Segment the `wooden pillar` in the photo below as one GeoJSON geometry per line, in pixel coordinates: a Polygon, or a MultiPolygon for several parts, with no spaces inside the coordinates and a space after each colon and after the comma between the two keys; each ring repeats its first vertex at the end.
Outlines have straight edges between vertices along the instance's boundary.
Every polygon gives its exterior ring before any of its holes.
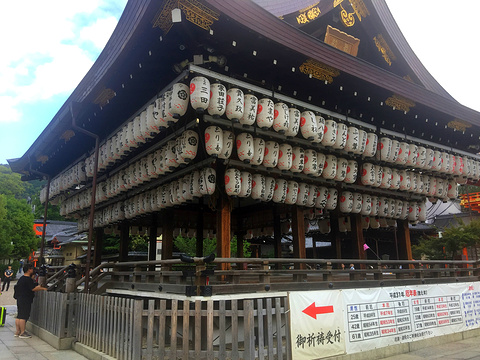
{"type": "MultiPolygon", "coordinates": [[[[352,233],[353,239],[353,246],[355,254],[355,257],[361,260],[366,260],[366,255],[365,251],[363,247],[364,243],[363,231],[361,219],[361,214],[353,214],[350,216],[351,222],[352,233]]],[[[365,269],[365,264],[360,264],[360,269],[365,269]]]]}
{"type": "MultiPolygon", "coordinates": [[[[199,200],[199,206],[197,215],[196,238],[196,251],[195,253],[197,257],[201,257],[204,256],[203,251],[203,235],[204,229],[203,212],[204,208],[203,207],[203,200],[201,197],[199,200]]],[[[210,254],[206,254],[204,255],[208,255],[210,254]]]]}
{"type": "Polygon", "coordinates": [[[102,228],[99,228],[95,229],[95,236],[94,251],[93,268],[95,268],[101,264],[101,257],[103,245],[104,233],[104,229],[102,228]]]}
{"type": "Polygon", "coordinates": [[[331,239],[332,245],[333,246],[335,247],[335,258],[337,259],[341,259],[342,257],[341,244],[341,238],[339,228],[338,220],[338,216],[333,214],[330,215],[331,239]]]}
{"type": "Polygon", "coordinates": [[[129,232],[129,222],[124,220],[121,224],[120,242],[119,255],[119,262],[123,262],[128,260],[128,246],[130,241],[129,232]]]}
{"type": "MultiPolygon", "coordinates": [[[[157,236],[158,238],[157,229],[157,215],[158,214],[154,213],[151,218],[151,222],[149,230],[149,247],[148,260],[150,261],[154,261],[156,260],[157,250],[157,236]]],[[[155,265],[150,265],[149,268],[152,271],[156,270],[155,269],[155,265]]]]}
{"type": "Polygon", "coordinates": [[[398,242],[399,260],[412,260],[412,254],[410,237],[408,220],[397,220],[397,227],[396,231],[398,232],[397,238],[398,242]]]}
{"type": "MultiPolygon", "coordinates": [[[[303,210],[299,207],[295,205],[292,211],[292,224],[293,244],[293,248],[294,258],[306,259],[305,231],[304,218],[303,210]]],[[[295,269],[305,269],[306,267],[304,263],[300,264],[295,264],[295,269]]]]}
{"type": "MultiPolygon", "coordinates": [[[[229,198],[222,192],[220,192],[220,197],[218,202],[217,211],[216,237],[217,241],[217,257],[230,257],[231,251],[230,253],[231,219],[231,214],[229,198]]],[[[221,270],[230,270],[230,264],[223,263],[219,265],[221,270]]]]}
{"type": "Polygon", "coordinates": [[[162,260],[172,259],[173,254],[173,237],[174,223],[173,225],[174,218],[173,213],[173,209],[164,209],[162,216],[163,223],[162,221],[162,260]]]}
{"type": "MultiPolygon", "coordinates": [[[[275,206],[273,210],[274,240],[274,254],[275,258],[281,258],[282,256],[282,246],[281,242],[282,238],[281,229],[281,224],[279,212],[277,207],[275,206]]],[[[279,265],[281,264],[277,264],[277,266],[279,265]]]]}

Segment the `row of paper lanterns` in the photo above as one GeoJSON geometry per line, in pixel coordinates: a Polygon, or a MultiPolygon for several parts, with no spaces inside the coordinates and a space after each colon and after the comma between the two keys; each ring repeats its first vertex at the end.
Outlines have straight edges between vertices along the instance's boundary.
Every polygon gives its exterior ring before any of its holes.
{"type": "MultiPolygon", "coordinates": [[[[464,182],[467,178],[480,179],[480,162],[467,157],[451,154],[384,137],[378,138],[376,134],[356,127],[338,123],[331,119],[325,119],[308,110],[302,112],[295,108],[289,108],[284,102],[275,103],[267,98],[258,99],[254,94],[244,95],[242,90],[237,88],[227,90],[223,84],[213,84],[205,77],[197,76],[190,81],[190,88],[181,82],[176,84],[144,109],[132,120],[126,124],[100,147],[98,169],[102,171],[114,164],[133,149],[143,145],[160,131],[175,122],[186,113],[189,102],[195,110],[208,112],[212,116],[225,116],[229,119],[247,125],[256,125],[265,129],[271,128],[294,138],[299,132],[304,138],[331,148],[367,157],[375,157],[379,160],[414,168],[434,171],[458,177],[457,182],[464,182]]],[[[55,181],[50,192],[50,199],[85,181],[84,177],[93,177],[94,153],[84,161],[75,165],[81,172],[78,176],[59,175],[62,179],[67,176],[68,181],[63,180],[55,181]]],[[[217,138],[219,134],[218,127],[209,127],[204,135],[210,139],[206,153],[224,158],[229,154],[227,148],[222,151],[224,139],[232,143],[233,133],[229,132],[224,136],[217,138]]],[[[243,157],[248,157],[249,150],[241,151],[243,157]]],[[[249,137],[244,134],[239,134],[245,139],[248,146],[249,137]]]]}
{"type": "MultiPolygon", "coordinates": [[[[188,174],[181,178],[129,198],[124,201],[120,201],[95,212],[94,219],[94,227],[103,227],[115,223],[124,219],[130,219],[166,208],[185,203],[194,199],[207,195],[211,195],[215,192],[216,178],[216,173],[214,169],[207,167],[188,174]]],[[[88,230],[88,222],[84,222],[87,217],[83,217],[79,226],[79,231],[83,231],[88,230]]]]}
{"type": "MultiPolygon", "coordinates": [[[[70,189],[74,188],[78,186],[86,181],[85,166],[84,162],[80,161],[70,168],[50,180],[49,200],[70,189]]],[[[43,204],[46,200],[46,187],[43,187],[40,192],[40,200],[43,204]]]]}
{"type": "MultiPolygon", "coordinates": [[[[163,147],[141,158],[130,165],[126,168],[119,171],[97,185],[95,197],[95,202],[100,203],[138,186],[143,183],[156,179],[172,171],[182,164],[185,164],[193,160],[197,156],[198,140],[198,134],[192,130],[187,130],[180,136],[173,140],[168,141],[163,147]]],[[[66,210],[67,214],[90,207],[91,191],[88,189],[85,190],[67,199],[66,210]]]]}

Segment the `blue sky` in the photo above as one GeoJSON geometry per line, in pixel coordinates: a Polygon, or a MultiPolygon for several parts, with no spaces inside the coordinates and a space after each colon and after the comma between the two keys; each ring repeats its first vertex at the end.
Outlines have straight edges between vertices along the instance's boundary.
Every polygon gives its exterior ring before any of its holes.
{"type": "MultiPolygon", "coordinates": [[[[47,0],[43,2],[36,0],[12,1],[0,1],[0,27],[2,50],[0,61],[0,163],[6,163],[6,159],[21,157],[47,125],[89,69],[107,42],[126,4],[126,0],[47,0]]],[[[480,0],[463,0],[460,6],[453,7],[450,0],[387,0],[390,9],[410,45],[428,70],[451,95],[462,104],[480,110],[478,87],[480,79],[477,62],[477,38],[479,34],[478,26],[469,14],[480,14],[480,0]]]]}

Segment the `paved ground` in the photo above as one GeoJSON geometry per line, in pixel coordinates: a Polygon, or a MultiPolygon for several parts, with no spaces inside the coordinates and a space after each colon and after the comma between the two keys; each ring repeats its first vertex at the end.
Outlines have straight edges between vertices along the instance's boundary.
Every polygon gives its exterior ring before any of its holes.
{"type": "Polygon", "coordinates": [[[29,339],[21,339],[14,337],[15,327],[15,320],[17,309],[16,302],[13,298],[13,287],[14,283],[12,282],[9,291],[4,291],[0,297],[0,306],[7,307],[7,317],[5,326],[0,328],[0,360],[12,360],[16,359],[35,360],[78,360],[86,358],[71,350],[57,350],[39,338],[34,335],[29,339]]]}
{"type": "Polygon", "coordinates": [[[480,360],[480,337],[474,337],[467,339],[455,342],[424,348],[419,350],[404,354],[393,356],[381,360],[435,360],[439,359],[444,360],[455,360],[459,359],[480,360]]]}

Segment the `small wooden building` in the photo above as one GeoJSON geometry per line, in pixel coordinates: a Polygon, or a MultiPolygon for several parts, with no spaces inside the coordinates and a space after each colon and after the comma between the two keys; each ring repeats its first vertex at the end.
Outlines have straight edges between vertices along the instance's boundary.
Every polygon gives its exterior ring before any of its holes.
{"type": "MultiPolygon", "coordinates": [[[[24,180],[47,178],[49,186],[42,192],[43,201],[59,201],[63,214],[79,222],[79,231],[88,231],[95,240],[92,265],[99,265],[104,228],[121,233],[120,260],[127,260],[128,233],[132,226],[148,227],[152,246],[162,232],[162,259],[172,258],[174,229],[197,238],[197,255],[202,257],[202,239],[209,235],[217,237],[217,257],[230,257],[232,235],[250,239],[272,237],[275,257],[282,257],[281,237],[288,235],[293,241],[293,258],[306,258],[305,235],[333,245],[315,253],[317,257],[365,259],[365,236],[388,226],[391,230],[390,258],[412,259],[408,224],[425,221],[425,198],[438,202],[457,197],[456,184],[480,179],[480,158],[476,154],[480,137],[480,113],[459,104],[434,80],[409,47],[383,0],[266,1],[228,0],[130,0],[104,51],[40,136],[21,158],[8,161],[13,171],[21,173],[24,180]]],[[[155,245],[149,257],[155,259],[155,245]]]]}

